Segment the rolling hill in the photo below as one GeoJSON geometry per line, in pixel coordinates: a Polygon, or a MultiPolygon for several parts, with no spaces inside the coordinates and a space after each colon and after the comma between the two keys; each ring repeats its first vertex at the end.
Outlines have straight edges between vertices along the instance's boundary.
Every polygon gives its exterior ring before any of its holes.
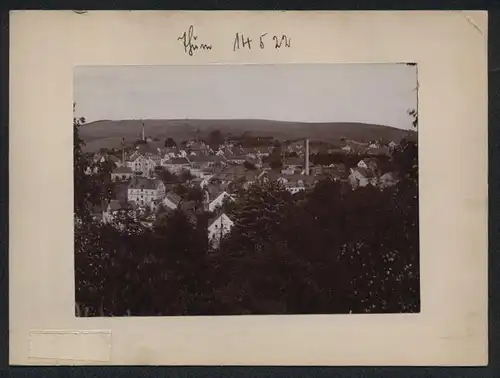
{"type": "Polygon", "coordinates": [[[417,132],[380,125],[360,123],[337,122],[321,123],[291,122],[249,119],[239,120],[207,120],[189,119],[185,120],[121,120],[117,121],[105,120],[91,122],[83,125],[80,130],[80,135],[86,143],[86,151],[97,151],[101,148],[110,148],[119,147],[122,137],[128,143],[140,138],[143,121],[146,136],[150,138],[158,138],[162,141],[167,138],[173,138],[177,143],[197,136],[204,137],[214,130],[219,130],[225,134],[240,135],[245,132],[255,136],[272,136],[280,140],[306,138],[324,141],[337,144],[342,137],[356,141],[366,141],[379,139],[399,141],[403,137],[409,137],[413,139],[417,137],[417,132]]]}

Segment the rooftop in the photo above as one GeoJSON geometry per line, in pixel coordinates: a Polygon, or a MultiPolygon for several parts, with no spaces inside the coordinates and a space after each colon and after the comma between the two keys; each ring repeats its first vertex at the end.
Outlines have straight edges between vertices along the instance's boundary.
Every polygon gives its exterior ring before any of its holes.
{"type": "Polygon", "coordinates": [[[172,191],[171,191],[169,192],[168,192],[166,196],[164,197],[168,199],[168,200],[176,205],[178,205],[182,200],[182,199],[179,195],[172,191]]]}
{"type": "Polygon", "coordinates": [[[200,162],[219,162],[225,160],[225,158],[221,156],[217,155],[195,155],[197,156],[192,156],[189,158],[190,162],[195,163],[200,162]]]}
{"type": "Polygon", "coordinates": [[[183,157],[178,157],[176,158],[171,158],[166,161],[165,164],[173,164],[177,165],[182,164],[188,164],[190,163],[188,159],[183,157]]]}
{"type": "Polygon", "coordinates": [[[160,185],[161,184],[161,180],[155,179],[151,179],[140,177],[136,177],[131,180],[131,181],[128,187],[130,189],[142,189],[153,190],[157,189],[160,185]]]}
{"type": "Polygon", "coordinates": [[[122,166],[114,169],[112,173],[119,174],[132,174],[133,172],[131,168],[127,166],[122,166]]]}

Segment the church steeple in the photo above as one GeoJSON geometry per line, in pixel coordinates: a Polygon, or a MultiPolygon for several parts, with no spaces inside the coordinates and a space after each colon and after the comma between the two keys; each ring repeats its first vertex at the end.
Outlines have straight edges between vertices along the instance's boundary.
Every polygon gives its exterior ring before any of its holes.
{"type": "Polygon", "coordinates": [[[144,122],[142,122],[142,139],[143,141],[147,140],[145,138],[145,129],[144,122]]]}

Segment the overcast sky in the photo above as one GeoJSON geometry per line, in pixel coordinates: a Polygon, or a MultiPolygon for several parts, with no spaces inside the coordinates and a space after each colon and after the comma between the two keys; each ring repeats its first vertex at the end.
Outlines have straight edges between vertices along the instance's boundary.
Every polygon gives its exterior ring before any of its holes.
{"type": "Polygon", "coordinates": [[[132,119],[265,119],[289,121],[318,122],[362,122],[380,124],[401,128],[411,128],[411,120],[406,111],[417,106],[416,81],[416,67],[399,64],[339,64],[307,65],[223,65],[201,66],[137,66],[75,67],[74,94],[76,116],[85,116],[88,121],[132,119]]]}

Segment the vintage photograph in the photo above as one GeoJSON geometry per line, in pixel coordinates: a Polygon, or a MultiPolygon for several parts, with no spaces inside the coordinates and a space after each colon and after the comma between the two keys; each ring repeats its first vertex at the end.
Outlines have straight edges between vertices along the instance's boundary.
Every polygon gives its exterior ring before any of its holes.
{"type": "Polygon", "coordinates": [[[403,313],[420,313],[418,158],[418,118],[417,65],[412,63],[376,64],[313,64],[162,66],[82,66],[74,68],[74,197],[75,315],[81,317],[403,313]]]}

